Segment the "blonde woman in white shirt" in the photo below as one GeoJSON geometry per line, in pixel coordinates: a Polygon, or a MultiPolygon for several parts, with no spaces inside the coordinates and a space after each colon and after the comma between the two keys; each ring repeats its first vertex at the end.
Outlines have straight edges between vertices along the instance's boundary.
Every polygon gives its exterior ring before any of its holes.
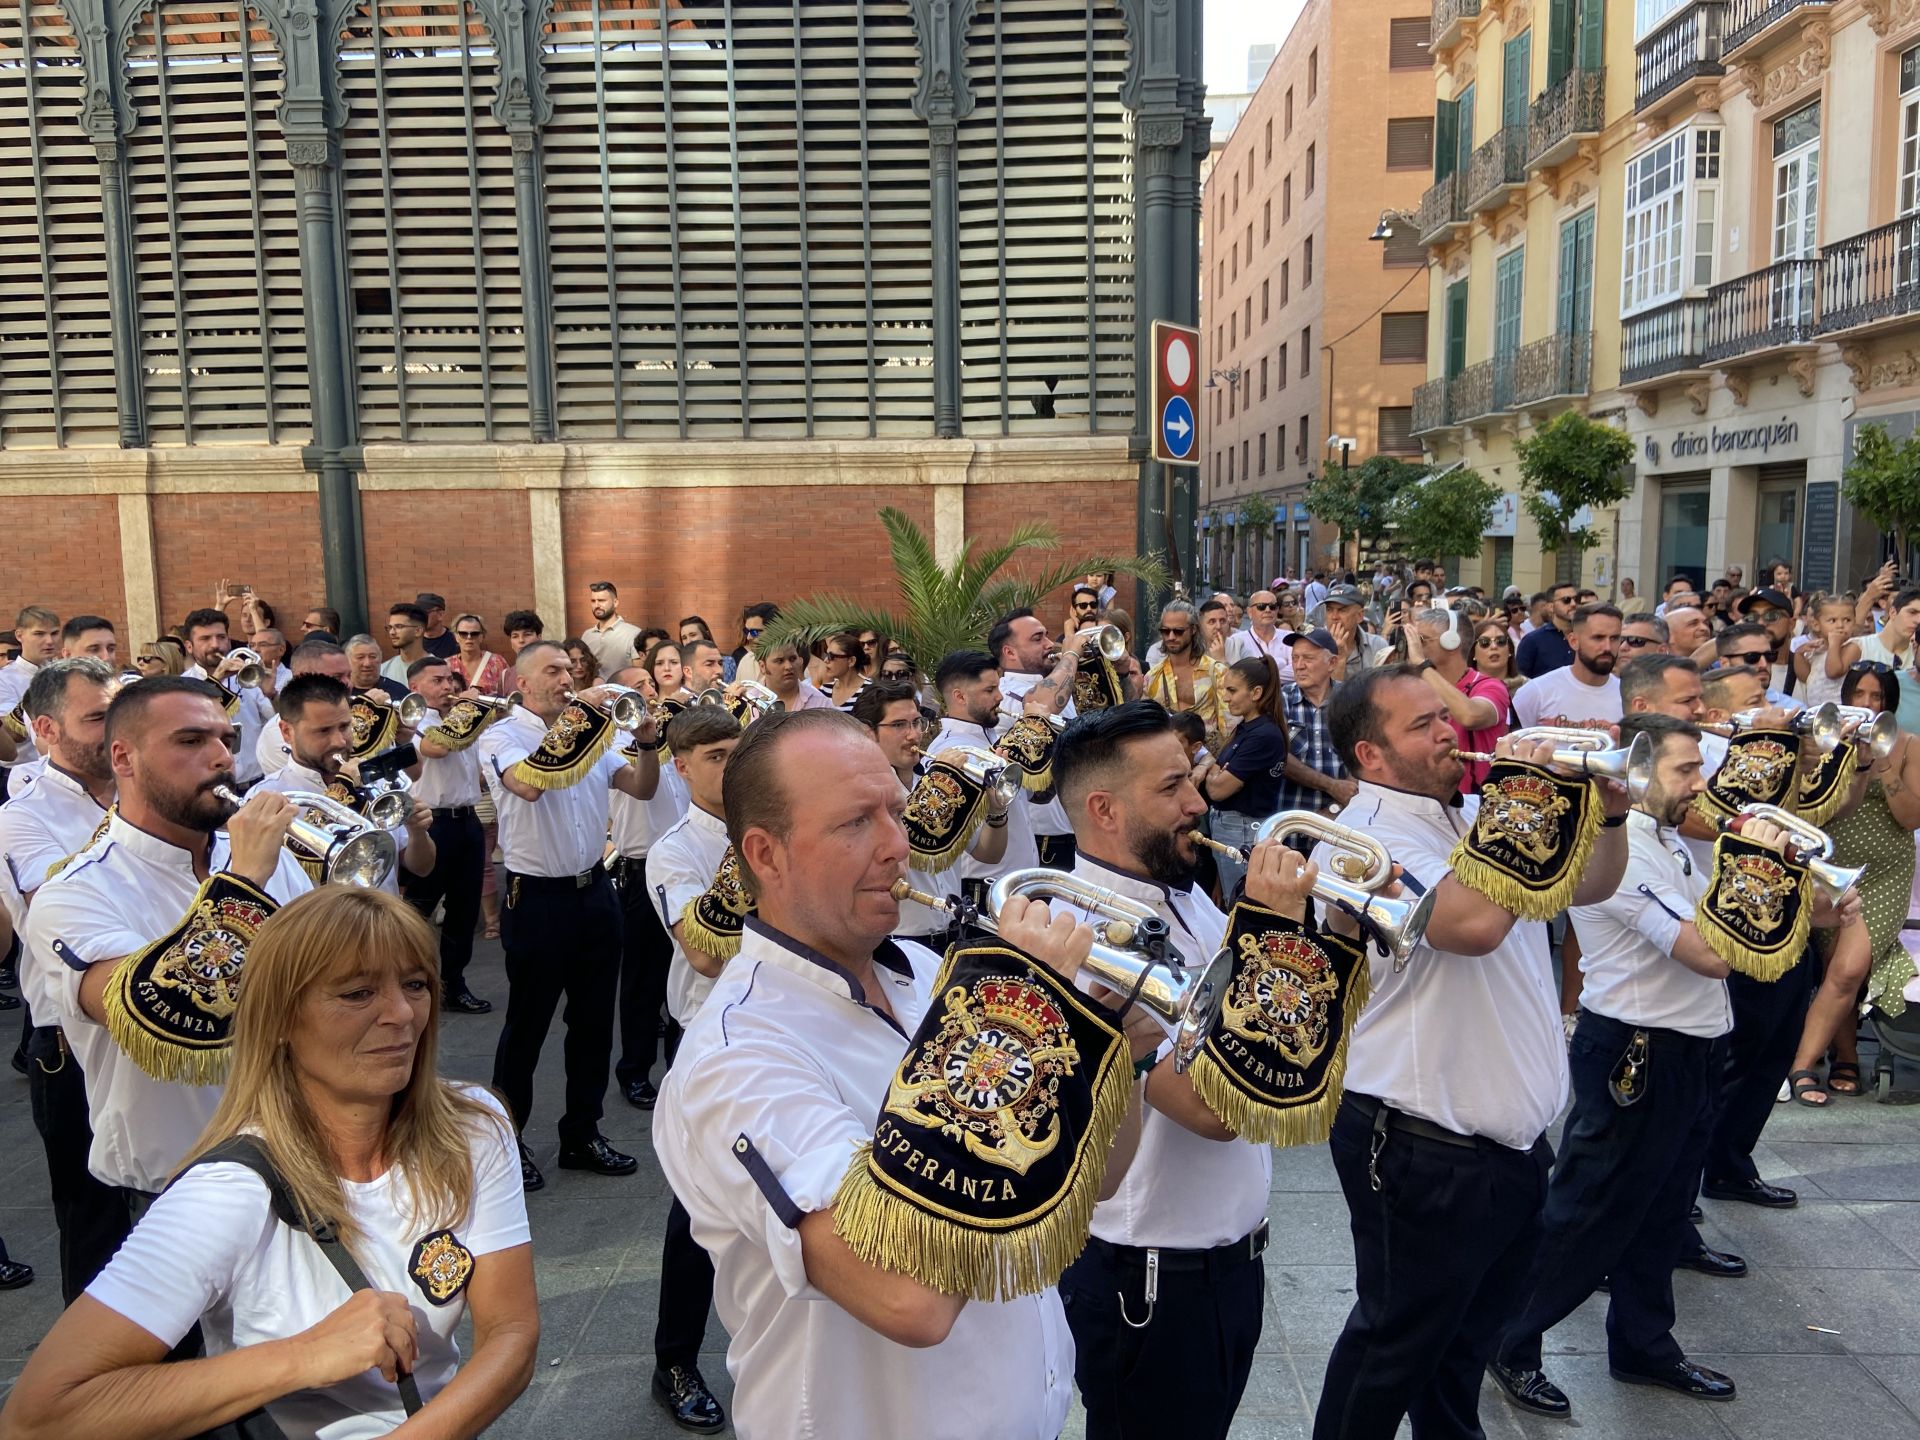
{"type": "Polygon", "coordinates": [[[531,1380],[539,1328],[530,1241],[512,1128],[501,1105],[481,1089],[452,1086],[435,1073],[439,989],[434,933],[404,902],[377,891],[331,886],[304,896],[271,917],[249,950],[245,997],[235,1015],[232,1074],[220,1106],[173,1185],[157,1199],[113,1260],[47,1334],[0,1413],[0,1430],[19,1440],[134,1440],[195,1435],[263,1409],[289,1440],[361,1440],[394,1432],[407,1418],[399,1379],[411,1375],[421,1401],[422,1429],[440,1437],[475,1437],[504,1412],[531,1380]],[[352,1293],[314,1238],[275,1218],[267,1183],[244,1163],[196,1160],[241,1135],[265,1150],[300,1215],[329,1223],[371,1287],[352,1293]],[[198,1324],[206,1341],[204,1357],[162,1363],[198,1324]],[[465,1316],[473,1320],[473,1353],[462,1366],[454,1331],[465,1316]]]}

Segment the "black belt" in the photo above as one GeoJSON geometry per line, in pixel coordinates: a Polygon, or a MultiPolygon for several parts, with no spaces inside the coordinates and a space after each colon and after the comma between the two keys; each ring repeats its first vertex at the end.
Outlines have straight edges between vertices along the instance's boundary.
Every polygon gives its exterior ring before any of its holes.
{"type": "Polygon", "coordinates": [[[541,892],[576,891],[590,888],[606,876],[604,863],[596,862],[591,868],[577,874],[552,877],[527,875],[515,872],[511,876],[510,883],[519,885],[526,891],[537,893],[541,892]]]}
{"type": "Polygon", "coordinates": [[[476,806],[431,807],[431,816],[436,819],[462,819],[477,816],[476,806]]]}
{"type": "MultiPolygon", "coordinates": [[[[1408,1114],[1385,1104],[1374,1097],[1348,1091],[1343,1098],[1379,1129],[1423,1139],[1453,1147],[1512,1154],[1514,1148],[1484,1136],[1463,1134],[1408,1114]]],[[[1533,1146],[1524,1147],[1529,1151],[1540,1143],[1537,1138],[1533,1146]]]]}
{"type": "Polygon", "coordinates": [[[1269,1245],[1269,1222],[1264,1220],[1245,1237],[1215,1247],[1200,1249],[1182,1249],[1121,1245],[1091,1235],[1087,1244],[1113,1262],[1145,1269],[1149,1263],[1149,1256],[1157,1256],[1157,1267],[1163,1272],[1217,1272],[1258,1260],[1269,1245]]]}

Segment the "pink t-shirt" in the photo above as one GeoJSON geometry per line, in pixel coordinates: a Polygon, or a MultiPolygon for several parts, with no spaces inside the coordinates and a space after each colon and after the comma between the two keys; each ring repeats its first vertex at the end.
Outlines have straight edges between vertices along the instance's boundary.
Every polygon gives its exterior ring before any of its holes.
{"type": "MultiPolygon", "coordinates": [[[[1511,715],[1511,695],[1503,681],[1485,675],[1470,667],[1456,682],[1456,689],[1470,698],[1485,699],[1494,706],[1499,719],[1493,727],[1469,731],[1450,718],[1461,749],[1490,754],[1498,740],[1508,732],[1511,715]]],[[[1486,777],[1490,767],[1487,763],[1468,761],[1460,788],[1462,794],[1473,794],[1486,777]]]]}

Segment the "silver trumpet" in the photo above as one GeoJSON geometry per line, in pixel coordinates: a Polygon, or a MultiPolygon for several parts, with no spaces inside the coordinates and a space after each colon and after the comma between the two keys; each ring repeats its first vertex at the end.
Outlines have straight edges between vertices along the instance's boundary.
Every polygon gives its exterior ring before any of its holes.
{"type": "MultiPolygon", "coordinates": [[[[636,733],[647,723],[650,713],[646,699],[642,692],[632,688],[613,684],[601,684],[598,688],[611,694],[613,700],[605,707],[617,729],[630,734],[636,733]]],[[[570,692],[567,699],[584,704],[592,703],[580,700],[579,696],[570,692]]]]}
{"type": "MultiPolygon", "coordinates": [[[[1811,736],[1822,753],[1830,752],[1846,738],[1847,728],[1839,707],[1830,702],[1819,706],[1802,709],[1789,716],[1787,727],[1796,735],[1811,736]]],[[[1699,728],[1722,736],[1733,736],[1756,727],[1763,712],[1757,708],[1733,713],[1725,723],[1702,724],[1699,728]]]]}
{"type": "MultiPolygon", "coordinates": [[[[288,830],[288,841],[318,858],[326,881],[373,889],[382,884],[397,863],[398,853],[394,839],[369,816],[363,817],[329,796],[315,792],[283,792],[296,811],[288,830]]],[[[216,786],[213,793],[237,809],[246,802],[226,785],[216,786]]]]}
{"type": "Polygon", "coordinates": [[[742,704],[747,713],[742,718],[744,725],[767,714],[786,708],[784,702],[768,688],[755,682],[742,682],[735,696],[729,697],[725,687],[715,686],[698,693],[693,701],[694,705],[726,709],[731,713],[736,702],[742,704]]]}
{"type": "Polygon", "coordinates": [[[1743,807],[1737,816],[1719,821],[1721,830],[1737,830],[1738,822],[1749,817],[1773,824],[1787,832],[1798,848],[1789,848],[1788,859],[1808,870],[1815,884],[1831,903],[1835,903],[1866,874],[1867,866],[1847,867],[1832,863],[1833,842],[1828,834],[1795,813],[1773,805],[1754,803],[1743,807]]]}
{"type": "MultiPolygon", "coordinates": [[[[1200,971],[1160,960],[1156,952],[1166,939],[1166,924],[1145,905],[1066,873],[1038,867],[1006,873],[991,887],[984,910],[971,917],[984,929],[999,935],[999,917],[1013,896],[1058,901],[1087,912],[1096,939],[1080,973],[1119,994],[1128,995],[1174,1030],[1176,1071],[1185,1072],[1210,1032],[1232,974],[1232,954],[1224,948],[1200,971]]],[[[952,913],[957,902],[912,889],[903,879],[893,886],[894,897],[952,913]]]]}
{"type": "Polygon", "coordinates": [[[262,658],[257,651],[243,646],[229,651],[226,659],[243,661],[242,665],[234,677],[242,688],[258,688],[268,676],[262,658]]]}
{"type": "Polygon", "coordinates": [[[1872,760],[1882,760],[1891,755],[1898,742],[1899,729],[1896,715],[1890,712],[1878,713],[1866,707],[1840,705],[1835,708],[1843,724],[1846,738],[1861,746],[1872,760]]]}
{"type": "Polygon", "coordinates": [[[1069,642],[1069,648],[1083,660],[1097,653],[1100,658],[1115,664],[1123,660],[1127,652],[1125,637],[1118,627],[1111,624],[1103,624],[1079,630],[1069,642]]]}
{"type": "Polygon", "coordinates": [[[949,763],[987,791],[989,799],[999,808],[1009,807],[1022,791],[1019,770],[995,752],[976,746],[957,745],[944,748],[935,758],[949,763]]]}
{"type": "Polygon", "coordinates": [[[365,818],[383,829],[392,829],[403,825],[411,813],[412,803],[410,792],[397,776],[373,781],[362,787],[366,797],[365,818]]]}
{"type": "Polygon", "coordinates": [[[417,693],[410,693],[398,703],[397,713],[400,724],[417,732],[430,712],[430,708],[425,698],[417,693]]]}
{"type": "MultiPolygon", "coordinates": [[[[1551,741],[1556,745],[1548,760],[1550,765],[1616,781],[1626,788],[1631,804],[1643,802],[1654,773],[1652,744],[1644,734],[1636,736],[1628,746],[1616,748],[1613,738],[1605,731],[1536,726],[1509,732],[1509,738],[1528,742],[1551,741]]],[[[1461,750],[1455,752],[1460,760],[1489,763],[1498,758],[1494,754],[1461,750]]]]}
{"type": "MultiPolygon", "coordinates": [[[[1435,900],[1433,891],[1412,899],[1394,898],[1377,893],[1392,882],[1392,862],[1385,848],[1371,836],[1311,811],[1281,811],[1265,819],[1256,829],[1254,843],[1306,834],[1335,848],[1329,864],[1317,876],[1312,892],[1316,898],[1347,910],[1366,921],[1398,969],[1403,968],[1429,925],[1435,900]]],[[[1233,847],[1193,831],[1190,837],[1212,849],[1243,858],[1250,856],[1252,847],[1233,847]]]]}

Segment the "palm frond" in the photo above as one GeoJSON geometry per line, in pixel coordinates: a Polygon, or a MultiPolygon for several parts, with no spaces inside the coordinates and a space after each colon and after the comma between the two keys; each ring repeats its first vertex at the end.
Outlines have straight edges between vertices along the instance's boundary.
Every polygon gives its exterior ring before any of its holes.
{"type": "Polygon", "coordinates": [[[898,509],[885,508],[879,514],[889,538],[896,578],[899,584],[907,618],[913,623],[924,623],[941,610],[948,578],[936,555],[929,537],[898,509]]]}
{"type": "Polygon", "coordinates": [[[793,642],[805,653],[815,641],[846,630],[870,630],[898,638],[911,626],[908,617],[863,603],[841,593],[826,593],[783,604],[780,616],[768,625],[759,645],[763,653],[793,642]]]}
{"type": "Polygon", "coordinates": [[[1022,552],[1034,549],[1050,550],[1058,547],[1057,535],[1049,526],[1038,522],[1023,522],[1015,527],[1006,541],[967,558],[956,577],[966,591],[975,592],[985,587],[995,574],[1022,552]]]}
{"type": "Polygon", "coordinates": [[[984,588],[981,600],[1000,615],[1017,608],[1035,608],[1056,591],[1077,581],[1085,575],[1110,571],[1131,576],[1145,582],[1150,590],[1164,589],[1168,582],[1166,570],[1156,557],[1092,556],[1061,562],[1033,575],[1008,577],[984,588]]]}

